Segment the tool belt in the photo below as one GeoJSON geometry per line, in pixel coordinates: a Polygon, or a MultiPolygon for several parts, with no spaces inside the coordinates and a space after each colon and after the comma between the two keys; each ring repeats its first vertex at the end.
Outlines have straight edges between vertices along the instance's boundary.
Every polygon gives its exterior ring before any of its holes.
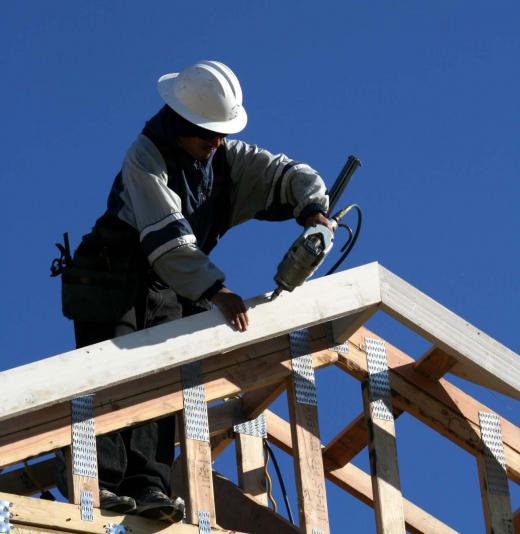
{"type": "Polygon", "coordinates": [[[147,263],[140,247],[138,233],[135,229],[114,216],[104,215],[96,223],[91,233],[84,236],[72,259],[67,249],[67,238],[64,246],[57,245],[62,255],[60,259],[54,260],[51,269],[51,277],[61,274],[62,290],[62,312],[68,318],[78,321],[102,323],[112,323],[117,321],[134,305],[147,268],[147,263]]]}

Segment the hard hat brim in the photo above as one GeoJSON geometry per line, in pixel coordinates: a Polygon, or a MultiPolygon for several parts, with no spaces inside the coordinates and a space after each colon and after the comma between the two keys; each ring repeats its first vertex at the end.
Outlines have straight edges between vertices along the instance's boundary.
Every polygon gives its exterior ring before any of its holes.
{"type": "Polygon", "coordinates": [[[158,91],[164,102],[185,119],[194,124],[200,127],[217,133],[228,134],[238,133],[244,129],[247,123],[247,114],[243,106],[240,106],[236,117],[228,121],[209,121],[204,117],[195,113],[189,109],[180,101],[176,97],[173,90],[177,78],[180,73],[170,73],[160,77],[157,83],[158,91]]]}

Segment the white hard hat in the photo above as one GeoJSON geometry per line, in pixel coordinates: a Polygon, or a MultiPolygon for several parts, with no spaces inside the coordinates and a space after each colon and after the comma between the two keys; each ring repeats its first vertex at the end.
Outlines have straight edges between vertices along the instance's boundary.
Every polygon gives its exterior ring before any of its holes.
{"type": "Polygon", "coordinates": [[[178,73],[172,73],[164,75],[158,80],[158,89],[161,96],[168,106],[188,121],[202,128],[224,134],[236,133],[243,130],[247,122],[247,114],[242,105],[242,92],[238,79],[229,67],[217,61],[200,61],[178,73]]]}

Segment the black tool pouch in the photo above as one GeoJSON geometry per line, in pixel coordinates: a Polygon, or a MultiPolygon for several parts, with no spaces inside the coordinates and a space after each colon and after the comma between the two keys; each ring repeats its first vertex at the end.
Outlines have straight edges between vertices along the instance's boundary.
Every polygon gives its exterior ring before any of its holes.
{"type": "Polygon", "coordinates": [[[92,232],[84,236],[70,263],[62,272],[62,311],[67,318],[84,322],[109,323],[117,322],[135,303],[142,278],[143,266],[137,232],[127,224],[105,216],[98,220],[92,232]]]}

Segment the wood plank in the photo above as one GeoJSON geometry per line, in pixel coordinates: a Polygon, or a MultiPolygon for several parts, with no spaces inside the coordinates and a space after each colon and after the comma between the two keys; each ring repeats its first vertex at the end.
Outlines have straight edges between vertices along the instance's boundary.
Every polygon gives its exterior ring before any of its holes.
{"type": "Polygon", "coordinates": [[[246,434],[235,433],[235,438],[237,465],[238,484],[246,496],[253,498],[259,505],[268,506],[268,501],[266,487],[265,466],[263,438],[246,434]]]}
{"type": "Polygon", "coordinates": [[[412,286],[380,265],[381,293],[381,309],[400,321],[458,360],[460,366],[479,370],[479,376],[483,378],[487,386],[516,399],[520,399],[520,359],[518,355],[412,286]]]}
{"type": "MultiPolygon", "coordinates": [[[[179,368],[169,370],[103,390],[95,395],[95,409],[98,414],[107,404],[110,411],[118,410],[126,404],[142,402],[152,393],[156,393],[151,398],[157,397],[164,388],[174,383],[180,383],[179,368]]],[[[257,358],[282,352],[288,353],[288,342],[285,335],[261,342],[251,346],[233,350],[223,355],[214,356],[203,361],[202,366],[202,373],[206,375],[223,371],[228,367],[240,364],[257,358]]],[[[10,419],[8,425],[2,425],[0,432],[1,437],[40,425],[48,424],[53,421],[58,421],[70,414],[69,402],[64,402],[53,406],[39,410],[31,415],[24,415],[10,419]]],[[[325,340],[326,336],[326,330],[324,324],[309,328],[313,341],[323,337],[322,349],[328,348],[325,340]]]]}
{"type": "Polygon", "coordinates": [[[414,364],[415,370],[426,376],[432,380],[437,380],[441,378],[455,366],[457,362],[457,360],[438,347],[433,347],[428,351],[414,364]]]}
{"type": "Polygon", "coordinates": [[[66,464],[68,479],[68,494],[69,502],[80,506],[82,494],[86,493],[92,497],[92,507],[100,508],[99,483],[97,473],[97,456],[95,434],[95,421],[92,396],[81,399],[75,399],[69,403],[72,415],[71,434],[71,446],[67,447],[66,464]],[[77,473],[74,466],[78,464],[89,469],[93,472],[87,474],[92,476],[77,473]],[[76,431],[76,439],[73,438],[76,431]],[[74,417],[75,409],[77,413],[74,417]]]}
{"type": "Polygon", "coordinates": [[[480,417],[480,427],[483,452],[477,455],[477,463],[486,529],[487,533],[500,534],[513,534],[513,516],[508,484],[505,472],[503,458],[504,454],[499,419],[493,414],[481,412],[480,417]]]}
{"type": "MultiPolygon", "coordinates": [[[[443,379],[433,382],[413,369],[414,360],[386,341],[388,361],[390,369],[394,406],[411,414],[475,456],[481,451],[479,424],[479,411],[493,412],[484,405],[443,379]]],[[[365,328],[360,328],[349,340],[349,355],[339,354],[338,366],[351,375],[362,381],[367,377],[366,357],[363,348],[364,336],[368,336],[383,339],[365,328]]],[[[520,482],[520,429],[504,418],[500,417],[508,477],[518,483],[520,482]]]]}
{"type": "Polygon", "coordinates": [[[282,534],[297,534],[300,530],[293,526],[284,518],[269,508],[259,504],[252,498],[244,493],[234,484],[218,473],[214,472],[213,476],[217,514],[217,522],[223,528],[241,530],[253,534],[267,534],[271,533],[282,534]]]}
{"type": "Polygon", "coordinates": [[[515,512],[513,517],[514,531],[515,534],[520,534],[520,509],[517,509],[515,512]]]}
{"type": "Polygon", "coordinates": [[[405,534],[405,525],[403,504],[398,467],[394,420],[384,420],[376,416],[373,409],[373,405],[377,400],[377,393],[371,389],[368,382],[363,382],[362,387],[362,393],[369,439],[369,452],[374,508],[376,520],[376,530],[378,534],[405,534]]]}
{"type": "Polygon", "coordinates": [[[491,534],[514,534],[514,529],[511,502],[509,494],[505,495],[490,491],[486,467],[486,460],[484,454],[477,455],[477,465],[479,476],[480,487],[486,531],[491,534]]]}
{"type": "Polygon", "coordinates": [[[184,482],[184,491],[186,507],[186,522],[198,525],[202,523],[201,514],[206,514],[211,527],[216,526],[216,519],[212,477],[211,448],[209,438],[209,425],[206,393],[200,363],[196,362],[182,367],[181,371],[183,392],[182,424],[179,423],[181,443],[181,459],[184,482]]]}
{"type": "MultiPolygon", "coordinates": [[[[326,534],[330,532],[329,525],[323,463],[319,430],[317,405],[305,404],[299,401],[297,397],[298,384],[296,381],[296,370],[288,381],[288,399],[291,427],[292,440],[298,501],[300,531],[307,534],[313,534],[317,531],[326,534]]],[[[307,386],[314,388],[314,383],[307,386]]]]}
{"type": "MultiPolygon", "coordinates": [[[[324,456],[324,464],[326,466],[325,477],[364,503],[372,507],[374,506],[373,496],[371,484],[371,477],[362,470],[351,464],[334,468],[332,460],[324,456]]],[[[403,500],[404,514],[407,530],[413,534],[456,534],[456,531],[404,498],[403,500]]],[[[269,439],[276,445],[289,454],[293,454],[290,424],[272,412],[267,409],[266,414],[269,439]]]]}
{"type": "Polygon", "coordinates": [[[246,301],[251,325],[246,332],[238,332],[226,324],[218,310],[213,310],[72,351],[0,373],[0,386],[4,401],[0,406],[0,421],[33,411],[83,395],[160,372],[197,360],[249,345],[296,330],[358,312],[380,302],[379,275],[377,262],[308,282],[296,291],[283,295],[274,302],[269,302],[269,295],[263,295],[246,301]]]}
{"type": "MultiPolygon", "coordinates": [[[[154,391],[112,403],[96,404],[96,433],[103,434],[149,420],[170,414],[182,408],[182,392],[179,376],[177,381],[154,391]]],[[[290,374],[290,361],[286,351],[282,351],[212,372],[204,375],[208,401],[212,401],[271,384],[277,384],[290,374]]],[[[48,452],[70,444],[70,414],[60,419],[0,438],[0,465],[11,465],[26,458],[48,452]]],[[[334,362],[337,358],[336,352],[322,351],[314,354],[315,366],[327,365],[334,362]]],[[[316,339],[316,346],[322,346],[324,339],[316,339]]]]}
{"type": "MultiPolygon", "coordinates": [[[[355,418],[336,436],[326,445],[324,455],[334,460],[336,466],[342,466],[348,463],[360,452],[368,445],[368,436],[365,419],[365,413],[363,412],[355,418]]],[[[415,370],[435,381],[441,378],[444,373],[448,372],[454,359],[437,348],[429,349],[419,360],[414,363],[415,370]]],[[[397,408],[393,407],[394,420],[404,412],[397,408]]]]}
{"type": "MultiPolygon", "coordinates": [[[[222,433],[230,431],[232,436],[232,428],[234,423],[257,417],[260,413],[264,411],[279,393],[285,389],[285,382],[247,392],[243,397],[232,399],[222,404],[210,407],[208,411],[210,436],[222,435],[222,433]]],[[[27,474],[25,468],[21,468],[0,474],[0,491],[24,495],[31,495],[43,489],[48,489],[54,486],[55,463],[54,458],[40,462],[31,464],[30,469],[31,477],[27,474]]],[[[327,363],[326,359],[315,358],[314,362],[318,368],[327,363]]],[[[213,461],[215,458],[215,451],[212,450],[213,461]]],[[[230,443],[233,438],[228,438],[230,443]]]]}
{"type": "MultiPolygon", "coordinates": [[[[148,520],[142,517],[130,515],[124,516],[114,514],[104,510],[94,509],[94,520],[90,522],[81,520],[78,506],[66,503],[55,502],[19,496],[7,493],[0,493],[0,500],[6,500],[13,503],[11,509],[13,516],[11,522],[17,527],[33,527],[44,529],[48,528],[59,531],[64,530],[68,532],[91,534],[106,534],[106,527],[107,523],[118,524],[124,523],[131,532],[142,534],[198,534],[198,527],[186,524],[170,524],[148,520]]],[[[216,529],[215,532],[231,534],[239,532],[233,531],[216,529]]]]}
{"type": "Polygon", "coordinates": [[[192,439],[186,439],[185,443],[181,446],[182,452],[184,480],[186,508],[186,520],[190,523],[195,524],[199,524],[199,511],[209,512],[210,522],[212,527],[216,526],[216,519],[212,479],[211,450],[209,443],[192,439]]]}
{"type": "MultiPolygon", "coordinates": [[[[260,505],[253,499],[247,496],[234,484],[217,472],[213,471],[213,484],[215,491],[215,501],[217,517],[217,522],[221,528],[244,531],[253,534],[265,534],[269,533],[286,534],[293,534],[299,531],[282,517],[266,507],[260,505]]],[[[172,478],[174,494],[184,497],[185,493],[180,472],[180,462],[175,462],[172,478]]]]}

